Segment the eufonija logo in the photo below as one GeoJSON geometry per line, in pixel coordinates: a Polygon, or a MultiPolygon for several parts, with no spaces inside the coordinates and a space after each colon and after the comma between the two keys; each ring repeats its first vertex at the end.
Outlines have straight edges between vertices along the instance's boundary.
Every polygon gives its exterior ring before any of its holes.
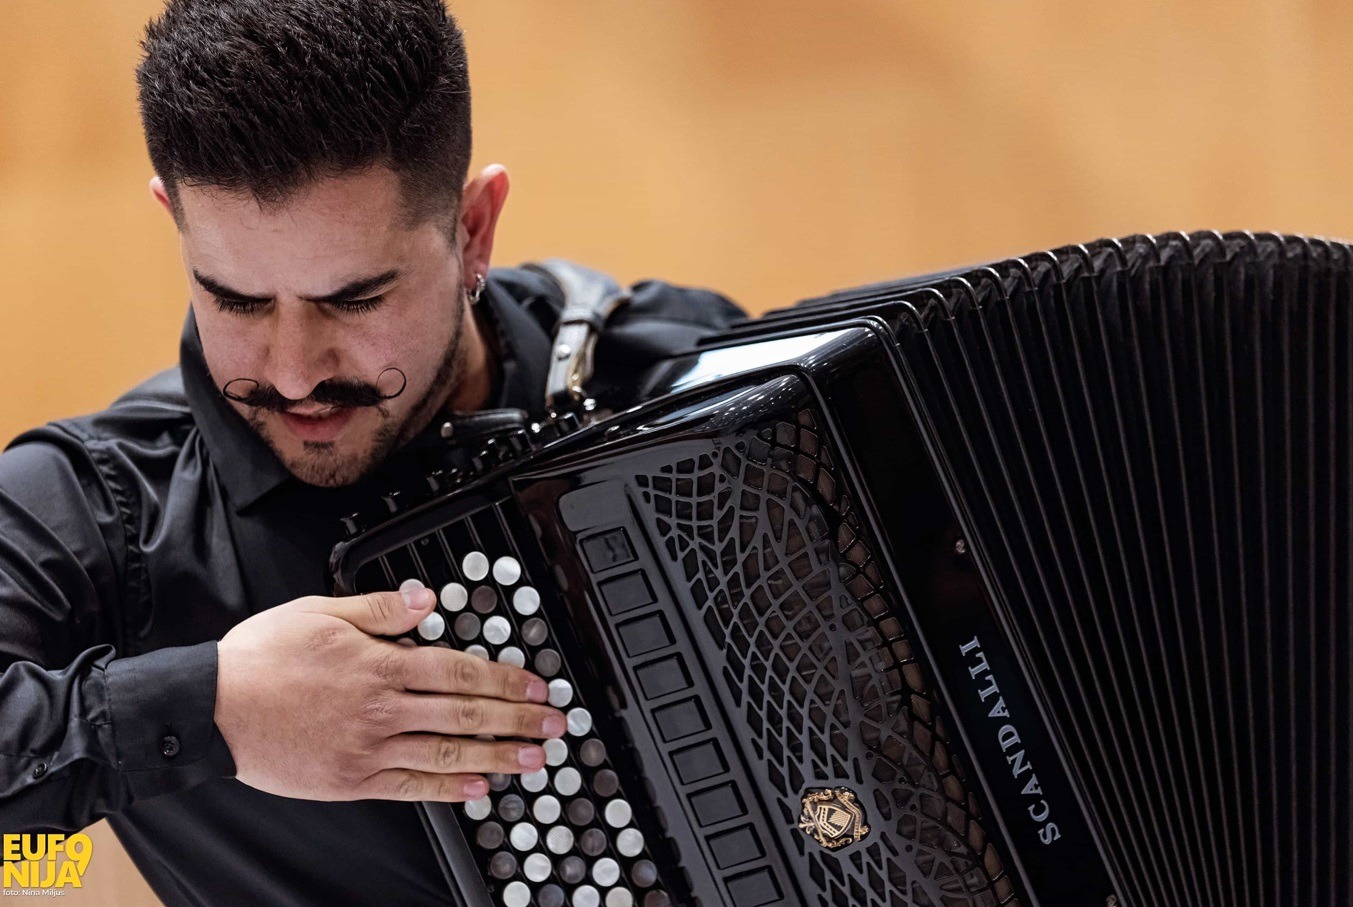
{"type": "Polygon", "coordinates": [[[8,896],[19,895],[35,895],[59,896],[64,894],[66,889],[82,887],[82,878],[88,866],[92,853],[92,840],[83,833],[71,834],[3,834],[3,894],[8,896]]]}
{"type": "Polygon", "coordinates": [[[1014,779],[1024,781],[1021,793],[1028,798],[1027,812],[1032,820],[1039,825],[1038,836],[1044,845],[1053,843],[1062,836],[1055,822],[1051,822],[1051,808],[1045,799],[1037,775],[1022,746],[1020,733],[1013,722],[977,636],[960,647],[961,653],[970,659],[969,674],[979,684],[985,682],[986,686],[978,690],[978,694],[984,704],[991,702],[987,717],[1000,724],[996,733],[997,739],[1014,779]]]}

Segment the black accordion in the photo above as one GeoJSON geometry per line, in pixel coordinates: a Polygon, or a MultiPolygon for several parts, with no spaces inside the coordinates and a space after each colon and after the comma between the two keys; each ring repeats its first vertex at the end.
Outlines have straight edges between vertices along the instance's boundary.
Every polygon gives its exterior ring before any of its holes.
{"type": "Polygon", "coordinates": [[[563,417],[488,439],[468,467],[427,476],[387,512],[354,519],[331,564],[340,593],[394,588],[411,577],[439,591],[442,606],[419,630],[423,640],[526,666],[551,681],[551,701],[568,712],[569,736],[547,747],[547,767],[528,776],[495,776],[483,802],[421,805],[463,907],[1047,905],[1315,905],[1353,900],[1353,713],[1349,654],[1353,649],[1353,249],[1342,244],[1276,235],[1202,233],[1095,242],[974,268],[845,291],[768,314],[654,367],[623,410],[563,417]]]}

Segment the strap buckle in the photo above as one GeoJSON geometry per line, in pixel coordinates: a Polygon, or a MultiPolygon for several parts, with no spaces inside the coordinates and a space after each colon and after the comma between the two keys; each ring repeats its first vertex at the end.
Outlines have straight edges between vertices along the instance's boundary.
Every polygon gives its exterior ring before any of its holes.
{"type": "Polygon", "coordinates": [[[565,302],[554,336],[546,385],[546,409],[553,418],[579,409],[589,413],[596,405],[585,390],[593,375],[595,347],[601,333],[614,313],[632,299],[631,294],[608,275],[561,259],[550,259],[537,263],[529,263],[522,266],[547,277],[562,290],[565,302]]]}

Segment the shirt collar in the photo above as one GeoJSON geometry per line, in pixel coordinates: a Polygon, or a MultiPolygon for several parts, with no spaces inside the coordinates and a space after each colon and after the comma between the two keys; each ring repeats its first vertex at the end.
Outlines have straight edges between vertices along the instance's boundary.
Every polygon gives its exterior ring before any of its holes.
{"type": "MultiPolygon", "coordinates": [[[[186,397],[214,467],[236,512],[252,506],[278,487],[289,483],[300,484],[251,426],[220,393],[207,367],[194,314],[189,306],[181,338],[180,363],[186,397]]],[[[544,412],[544,390],[551,339],[543,328],[491,273],[479,305],[486,306],[488,329],[495,331],[501,376],[493,408],[518,408],[538,418],[544,412]]],[[[440,437],[441,418],[435,418],[400,451],[448,443],[440,437]]]]}
{"type": "Polygon", "coordinates": [[[536,419],[544,416],[545,408],[545,390],[552,338],[540,324],[509,291],[506,284],[495,282],[491,271],[480,305],[487,305],[488,329],[496,332],[501,384],[492,408],[511,408],[523,410],[536,419]]]}

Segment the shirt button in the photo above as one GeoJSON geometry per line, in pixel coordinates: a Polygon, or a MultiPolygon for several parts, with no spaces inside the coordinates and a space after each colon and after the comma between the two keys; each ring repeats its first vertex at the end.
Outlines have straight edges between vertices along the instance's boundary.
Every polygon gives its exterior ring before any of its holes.
{"type": "Polygon", "coordinates": [[[181,747],[179,739],[173,735],[167,735],[162,739],[160,750],[165,757],[171,758],[177,755],[181,747]]]}
{"type": "Polygon", "coordinates": [[[33,768],[32,775],[33,779],[40,779],[48,772],[48,764],[44,762],[40,762],[33,768]]]}

